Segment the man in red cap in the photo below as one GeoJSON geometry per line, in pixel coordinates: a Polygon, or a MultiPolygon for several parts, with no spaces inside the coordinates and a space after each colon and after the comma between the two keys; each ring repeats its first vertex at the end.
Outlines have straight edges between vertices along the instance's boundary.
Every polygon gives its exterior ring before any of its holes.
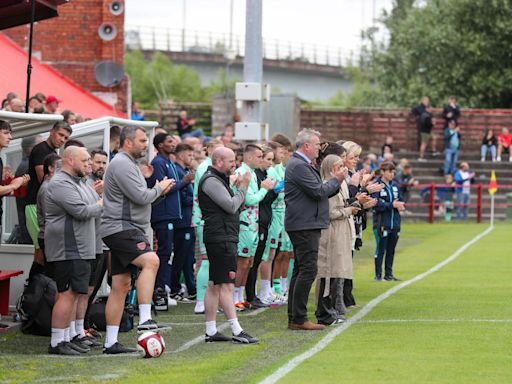
{"type": "Polygon", "coordinates": [[[46,103],[46,107],[47,113],[54,114],[59,114],[58,107],[61,100],[56,97],[52,95],[49,95],[47,98],[46,103]]]}

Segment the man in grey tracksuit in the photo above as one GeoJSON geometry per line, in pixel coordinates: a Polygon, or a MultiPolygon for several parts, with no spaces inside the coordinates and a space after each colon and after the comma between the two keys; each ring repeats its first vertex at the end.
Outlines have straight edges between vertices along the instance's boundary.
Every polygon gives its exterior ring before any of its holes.
{"type": "Polygon", "coordinates": [[[49,348],[49,354],[76,355],[90,350],[81,343],[70,343],[69,336],[70,321],[74,318],[79,295],[87,294],[90,275],[90,260],[95,258],[94,219],[101,216],[102,208],[101,201],[95,202],[91,201],[84,187],[82,180],[86,173],[89,166],[89,154],[85,148],[70,146],[64,152],[62,158],[62,169],[49,181],[46,199],[46,206],[45,249],[48,262],[52,264],[52,269],[59,293],[52,312],[52,325],[51,344],[49,348]]]}
{"type": "Polygon", "coordinates": [[[131,286],[131,274],[137,266],[141,271],[137,281],[137,295],[139,306],[139,331],[158,329],[158,325],[151,317],[151,302],[160,258],[152,251],[146,232],[149,228],[152,203],[169,191],[174,184],[174,180],[165,178],[156,182],[153,188],[148,189],[145,178],[151,175],[143,175],[136,161],[145,155],[148,147],[148,139],[144,129],[134,126],[123,127],[120,140],[121,151],[112,159],[105,173],[103,195],[104,209],[102,217],[101,232],[104,241],[111,251],[112,290],[107,301],[106,312],[107,328],[104,353],[108,354],[131,353],[134,349],[122,346],[117,340],[118,333],[126,296],[131,286]]]}

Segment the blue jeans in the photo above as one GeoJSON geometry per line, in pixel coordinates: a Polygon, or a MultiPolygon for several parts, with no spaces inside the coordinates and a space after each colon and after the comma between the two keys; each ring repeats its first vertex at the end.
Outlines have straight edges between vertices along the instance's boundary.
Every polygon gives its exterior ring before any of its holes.
{"type": "Polygon", "coordinates": [[[446,147],[445,152],[444,172],[445,176],[447,174],[453,174],[456,170],[456,165],[458,158],[458,150],[451,149],[446,147]]]}
{"type": "Polygon", "coordinates": [[[456,216],[457,220],[461,220],[462,219],[466,221],[468,218],[468,212],[470,200],[470,195],[469,193],[457,192],[457,212],[456,216]]]}
{"type": "Polygon", "coordinates": [[[199,128],[200,129],[197,129],[187,133],[185,133],[182,135],[182,139],[184,139],[188,137],[193,137],[200,138],[204,136],[204,134],[203,130],[199,128]]]}
{"type": "Polygon", "coordinates": [[[481,147],[481,158],[485,160],[487,152],[490,151],[491,153],[492,160],[495,161],[496,157],[496,146],[492,145],[491,146],[483,145],[481,147]]]}

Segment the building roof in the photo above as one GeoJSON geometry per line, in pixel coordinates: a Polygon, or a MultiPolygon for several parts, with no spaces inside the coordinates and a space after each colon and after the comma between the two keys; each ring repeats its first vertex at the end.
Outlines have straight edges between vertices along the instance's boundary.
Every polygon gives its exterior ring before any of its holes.
{"type": "MultiPolygon", "coordinates": [[[[0,30],[9,28],[20,25],[27,24],[30,22],[31,14],[31,2],[23,0],[3,0],[0,4],[0,30]]],[[[67,2],[69,0],[35,0],[35,21],[38,21],[58,16],[57,7],[67,2]]]]}
{"type": "MultiPolygon", "coordinates": [[[[31,87],[31,95],[41,92],[47,95],[53,95],[62,100],[59,106],[60,111],[69,109],[86,118],[98,118],[107,115],[124,118],[127,114],[117,110],[112,106],[90,93],[50,66],[42,63],[33,57],[32,62],[31,87]]],[[[26,71],[28,60],[28,54],[20,47],[6,36],[0,33],[0,52],[2,52],[2,59],[0,63],[0,97],[4,97],[10,91],[16,92],[20,98],[25,99],[26,87],[26,71]]]]}

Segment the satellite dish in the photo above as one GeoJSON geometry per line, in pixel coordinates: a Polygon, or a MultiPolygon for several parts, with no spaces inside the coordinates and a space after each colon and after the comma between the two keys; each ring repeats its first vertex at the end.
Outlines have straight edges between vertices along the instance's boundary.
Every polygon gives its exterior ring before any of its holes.
{"type": "Polygon", "coordinates": [[[104,23],[100,25],[98,29],[98,33],[101,39],[105,41],[110,41],[114,39],[117,35],[117,28],[112,24],[108,23],[104,23]]]}
{"type": "Polygon", "coordinates": [[[100,84],[105,87],[112,87],[116,86],[120,84],[124,77],[124,71],[123,66],[117,63],[110,61],[101,61],[95,65],[95,70],[94,70],[96,81],[100,84]]]}
{"type": "Polygon", "coordinates": [[[122,2],[118,1],[112,1],[109,6],[110,13],[115,16],[117,16],[123,13],[124,9],[124,5],[122,2]]]}

